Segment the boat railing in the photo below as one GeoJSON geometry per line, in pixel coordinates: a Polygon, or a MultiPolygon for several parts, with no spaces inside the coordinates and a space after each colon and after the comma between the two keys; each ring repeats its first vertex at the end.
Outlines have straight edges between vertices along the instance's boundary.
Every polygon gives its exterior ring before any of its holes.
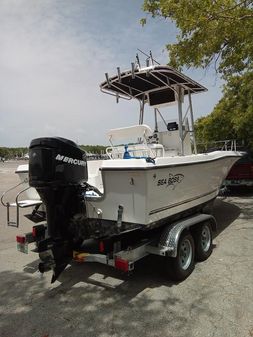
{"type": "Polygon", "coordinates": [[[227,140],[217,141],[206,143],[197,143],[198,151],[199,152],[208,152],[220,150],[221,151],[237,151],[237,141],[233,139],[234,140],[227,140]]]}
{"type": "MultiPolygon", "coordinates": [[[[129,144],[127,148],[129,154],[132,158],[149,157],[155,158],[156,157],[163,157],[164,155],[164,149],[163,145],[159,144],[149,144],[144,143],[140,144],[129,144]]],[[[124,157],[125,149],[125,145],[120,145],[118,146],[113,146],[107,147],[106,152],[110,159],[123,159],[124,157]]]]}
{"type": "MultiPolygon", "coordinates": [[[[152,155],[151,150],[145,145],[147,144],[131,144],[133,145],[128,145],[128,151],[131,157],[148,157],[152,155]]],[[[112,146],[107,148],[106,151],[107,155],[111,158],[110,159],[124,159],[125,147],[124,145],[119,145],[121,146],[112,146]]]]}
{"type": "Polygon", "coordinates": [[[19,227],[19,210],[20,208],[35,207],[37,211],[42,202],[41,200],[34,200],[30,199],[22,200],[19,199],[21,195],[31,188],[30,186],[26,186],[27,182],[28,182],[28,178],[26,178],[16,185],[12,187],[3,193],[0,200],[2,205],[7,208],[7,224],[8,226],[19,227]],[[21,186],[23,186],[23,189],[17,191],[15,197],[15,202],[10,202],[10,193],[20,187],[21,186]],[[16,208],[16,220],[11,222],[10,217],[10,208],[13,208],[12,207],[16,208]],[[5,200],[8,199],[8,201],[5,200]]]}
{"type": "Polygon", "coordinates": [[[236,140],[224,140],[222,145],[222,141],[221,143],[221,150],[224,151],[236,151],[237,149],[237,147],[236,140]]]}

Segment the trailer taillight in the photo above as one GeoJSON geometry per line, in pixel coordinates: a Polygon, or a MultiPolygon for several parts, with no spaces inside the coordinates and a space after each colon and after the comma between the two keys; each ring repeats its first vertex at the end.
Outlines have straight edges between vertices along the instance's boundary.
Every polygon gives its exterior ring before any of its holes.
{"type": "Polygon", "coordinates": [[[125,272],[128,272],[130,270],[129,265],[129,261],[121,259],[122,258],[116,257],[115,260],[115,268],[119,269],[125,272]]]}
{"type": "Polygon", "coordinates": [[[28,252],[28,243],[25,235],[17,235],[16,238],[17,246],[17,250],[23,253],[27,254],[28,252]]]}
{"type": "Polygon", "coordinates": [[[16,238],[17,243],[23,244],[27,241],[26,240],[25,236],[19,235],[17,235],[16,238]]]}
{"type": "Polygon", "coordinates": [[[99,250],[102,254],[103,253],[105,249],[104,244],[104,243],[105,242],[101,241],[99,243],[99,250]]]}
{"type": "Polygon", "coordinates": [[[32,231],[32,235],[35,240],[41,240],[45,238],[45,232],[46,228],[43,224],[41,225],[37,225],[33,226],[32,231]]]}

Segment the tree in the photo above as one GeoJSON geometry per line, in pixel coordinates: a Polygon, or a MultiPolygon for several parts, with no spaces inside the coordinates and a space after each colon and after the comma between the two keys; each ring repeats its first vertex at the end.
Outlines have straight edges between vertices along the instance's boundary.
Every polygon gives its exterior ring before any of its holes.
{"type": "MultiPolygon", "coordinates": [[[[201,67],[205,68],[214,62],[217,71],[221,73],[224,78],[228,78],[229,76],[251,70],[253,57],[253,1],[223,0],[150,0],[144,0],[143,9],[154,17],[161,17],[172,20],[176,25],[179,31],[176,44],[167,45],[170,61],[170,65],[176,68],[180,68],[185,65],[189,67],[201,67]]],[[[141,20],[141,24],[146,24],[146,18],[141,20]]]]}
{"type": "Polygon", "coordinates": [[[240,76],[240,75],[232,76],[224,87],[223,96],[216,106],[211,114],[196,121],[196,137],[199,142],[207,143],[216,140],[232,139],[243,140],[246,146],[253,149],[253,72],[248,72],[240,76]]]}
{"type": "MultiPolygon", "coordinates": [[[[209,142],[214,140],[235,139],[244,140],[247,146],[253,148],[253,38],[253,1],[238,0],[144,0],[143,9],[154,17],[162,17],[173,21],[178,29],[177,42],[167,46],[169,54],[169,65],[179,69],[183,66],[205,68],[214,63],[216,69],[227,82],[223,90],[224,95],[209,116],[200,118],[196,123],[196,134],[199,141],[209,142]]],[[[146,19],[141,19],[142,24],[146,24],[146,19]]]]}
{"type": "Polygon", "coordinates": [[[10,159],[18,157],[20,158],[24,156],[27,152],[28,154],[28,148],[26,147],[20,147],[12,148],[4,147],[0,147],[0,157],[7,158],[5,159],[10,159]]]}
{"type": "Polygon", "coordinates": [[[94,154],[98,154],[105,153],[106,147],[107,146],[99,145],[80,145],[80,146],[84,151],[89,152],[94,154]]]}

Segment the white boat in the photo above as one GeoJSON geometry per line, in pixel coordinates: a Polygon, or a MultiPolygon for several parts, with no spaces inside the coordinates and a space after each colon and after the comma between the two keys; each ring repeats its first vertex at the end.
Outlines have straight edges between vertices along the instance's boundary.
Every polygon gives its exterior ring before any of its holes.
{"type": "MultiPolygon", "coordinates": [[[[111,225],[117,225],[118,213],[120,213],[121,221],[127,225],[123,228],[145,226],[152,227],[173,216],[179,216],[185,212],[200,210],[208,203],[214,200],[218,194],[220,186],[232,166],[240,157],[241,153],[234,151],[218,151],[207,153],[197,154],[194,132],[194,125],[191,95],[207,91],[203,86],[168,66],[154,65],[142,68],[133,64],[129,71],[120,72],[119,68],[116,76],[109,77],[106,73],[106,81],[102,83],[100,87],[102,91],[120,98],[138,100],[140,104],[139,125],[109,130],[108,135],[111,146],[107,148],[108,160],[88,161],[88,183],[95,187],[95,191],[87,191],[86,197],[87,218],[103,220],[111,225]],[[173,104],[177,103],[178,113],[178,123],[166,123],[158,108],[173,104]],[[154,107],[154,125],[153,129],[143,123],[144,113],[144,107],[147,104],[154,107]],[[159,116],[168,129],[160,131],[158,127],[158,120],[159,116]],[[183,108],[186,104],[186,113],[183,117],[183,108]],[[186,99],[188,95],[188,102],[183,104],[186,99]]],[[[29,166],[23,166],[16,170],[23,180],[29,166]]],[[[37,199],[36,191],[31,188],[31,198],[37,199]]]]}
{"type": "MultiPolygon", "coordinates": [[[[202,214],[204,207],[215,199],[222,183],[232,166],[243,155],[235,149],[198,154],[194,134],[194,124],[191,95],[207,91],[204,87],[186,76],[168,66],[153,65],[141,69],[139,62],[131,66],[130,70],[122,72],[118,67],[116,76],[109,77],[106,73],[106,81],[100,85],[101,91],[122,99],[137,99],[140,104],[139,120],[137,125],[109,130],[108,134],[110,145],[107,149],[108,160],[87,161],[84,153],[74,142],[61,138],[40,138],[32,140],[29,151],[29,166],[17,168],[17,172],[25,183],[29,180],[30,189],[35,202],[39,196],[45,207],[47,215],[47,224],[34,226],[32,236],[37,245],[37,250],[42,261],[38,267],[41,272],[54,269],[53,283],[72,258],[75,250],[96,254],[89,261],[101,261],[126,271],[132,270],[134,261],[150,253],[172,257],[178,280],[182,280],[190,274],[194,266],[194,238],[196,245],[196,257],[203,261],[211,254],[212,246],[211,224],[215,222],[211,215],[202,214]],[[176,103],[178,114],[178,122],[167,122],[158,108],[176,103]],[[154,108],[154,129],[143,123],[145,104],[154,108]],[[163,128],[159,125],[158,118],[163,122],[163,128]],[[189,227],[193,230],[190,234],[189,227]]],[[[17,237],[18,245],[22,251],[31,240],[30,236],[17,237]]]]}

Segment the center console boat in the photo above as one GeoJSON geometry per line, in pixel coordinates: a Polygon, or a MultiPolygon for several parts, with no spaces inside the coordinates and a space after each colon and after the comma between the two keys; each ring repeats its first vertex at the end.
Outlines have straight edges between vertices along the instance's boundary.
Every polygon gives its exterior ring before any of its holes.
{"type": "Polygon", "coordinates": [[[106,72],[106,79],[100,86],[101,91],[116,97],[116,99],[137,100],[140,107],[138,124],[110,130],[108,134],[110,145],[107,149],[107,160],[87,161],[85,154],[74,142],[61,138],[38,138],[31,142],[29,154],[29,169],[24,167],[16,172],[22,173],[22,179],[29,177],[29,183],[32,193],[36,192],[46,209],[47,219],[46,235],[38,242],[38,251],[43,262],[40,267],[41,272],[51,266],[54,270],[54,281],[65,267],[74,249],[92,250],[89,245],[89,241],[95,242],[96,249],[105,254],[114,250],[118,241],[126,248],[138,240],[156,235],[159,229],[177,220],[202,211],[204,207],[213,201],[219,193],[219,189],[233,164],[242,156],[238,151],[217,151],[206,153],[198,153],[195,140],[192,101],[192,95],[205,92],[206,88],[173,68],[154,64],[143,67],[138,63],[132,63],[130,70],[122,71],[118,67],[115,76],[109,76],[106,72]],[[178,113],[178,122],[167,122],[159,108],[176,105],[178,113]],[[148,105],[153,109],[154,119],[153,129],[144,123],[144,108],[148,105]]]}

